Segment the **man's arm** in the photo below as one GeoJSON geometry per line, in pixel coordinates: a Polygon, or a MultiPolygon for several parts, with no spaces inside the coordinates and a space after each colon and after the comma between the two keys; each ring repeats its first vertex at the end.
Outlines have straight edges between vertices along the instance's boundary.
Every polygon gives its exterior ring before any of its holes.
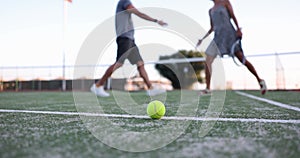
{"type": "Polygon", "coordinates": [[[131,4],[126,8],[126,11],[134,14],[143,19],[150,21],[155,22],[162,26],[166,25],[168,24],[162,21],[163,20],[158,20],[151,17],[146,14],[145,14],[141,12],[137,9],[131,4]]]}

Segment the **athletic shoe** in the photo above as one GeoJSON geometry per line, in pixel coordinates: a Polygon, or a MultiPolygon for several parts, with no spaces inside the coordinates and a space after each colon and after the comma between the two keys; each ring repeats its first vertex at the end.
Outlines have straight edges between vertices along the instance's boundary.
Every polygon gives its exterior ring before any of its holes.
{"type": "Polygon", "coordinates": [[[149,96],[153,96],[161,94],[166,92],[166,90],[164,89],[160,89],[156,87],[152,87],[154,88],[147,90],[147,95],[149,96]]]}
{"type": "Polygon", "coordinates": [[[266,93],[267,89],[267,88],[266,84],[264,80],[261,80],[259,84],[260,84],[261,89],[259,90],[261,90],[261,94],[264,95],[266,93]]]}
{"type": "Polygon", "coordinates": [[[200,91],[199,95],[201,96],[210,95],[211,95],[211,91],[207,89],[200,91]]]}
{"type": "Polygon", "coordinates": [[[93,84],[91,88],[90,87],[91,92],[93,92],[96,96],[105,97],[109,97],[110,95],[110,94],[104,91],[104,87],[103,86],[97,87],[96,88],[96,84],[93,84]]]}

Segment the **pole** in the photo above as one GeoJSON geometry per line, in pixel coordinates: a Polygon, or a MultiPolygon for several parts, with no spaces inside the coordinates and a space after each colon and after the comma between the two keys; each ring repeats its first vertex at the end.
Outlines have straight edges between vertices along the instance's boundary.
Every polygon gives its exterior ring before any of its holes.
{"type": "Polygon", "coordinates": [[[63,70],[62,74],[63,72],[62,85],[62,90],[65,91],[66,91],[66,83],[65,70],[65,53],[63,53],[63,66],[62,70],[63,68],[62,72],[63,70]]]}
{"type": "Polygon", "coordinates": [[[0,85],[0,92],[4,91],[3,84],[3,69],[1,64],[0,70],[1,68],[1,72],[0,85]]]}
{"type": "Polygon", "coordinates": [[[66,91],[66,84],[65,69],[65,59],[66,53],[65,49],[66,39],[65,40],[66,36],[67,20],[67,14],[68,14],[67,10],[68,5],[68,1],[64,0],[63,1],[63,39],[62,43],[63,51],[62,72],[62,91],[66,91]]]}

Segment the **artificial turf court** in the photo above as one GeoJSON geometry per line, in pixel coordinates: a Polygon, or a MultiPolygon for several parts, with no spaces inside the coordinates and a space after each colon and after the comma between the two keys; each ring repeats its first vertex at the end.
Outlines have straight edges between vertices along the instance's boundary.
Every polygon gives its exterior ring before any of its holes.
{"type": "MultiPolygon", "coordinates": [[[[151,98],[147,97],[144,92],[135,92],[130,94],[133,100],[139,105],[139,109],[144,110],[145,114],[128,114],[125,109],[120,107],[113,97],[105,98],[97,98],[105,113],[100,114],[96,112],[77,113],[79,108],[75,106],[73,92],[4,92],[0,93],[0,132],[1,136],[0,153],[0,158],[13,157],[129,157],[216,157],[259,157],[298,158],[300,154],[300,93],[295,91],[270,91],[264,96],[259,95],[259,91],[242,91],[243,94],[248,94],[269,99],[265,101],[261,101],[240,94],[235,91],[226,91],[224,103],[219,117],[210,120],[205,117],[213,96],[202,96],[198,98],[199,103],[197,108],[196,115],[186,116],[175,116],[180,103],[180,94],[185,93],[196,93],[192,91],[169,91],[166,96],[166,116],[161,120],[151,120],[146,115],[146,107],[151,98]],[[178,128],[175,123],[179,124],[183,121],[189,121],[188,125],[180,136],[164,147],[151,151],[139,153],[122,151],[109,147],[96,138],[84,123],[79,115],[84,115],[84,117],[102,119],[107,118],[112,120],[115,125],[128,130],[137,131],[153,130],[164,127],[171,121],[175,121],[174,130],[178,128]],[[200,137],[199,132],[204,122],[215,122],[206,135],[200,137]]],[[[86,104],[80,106],[91,109],[90,103],[87,99],[86,104]]],[[[153,138],[153,140],[161,139],[169,133],[153,138]]],[[[88,92],[78,92],[83,96],[92,94],[88,92]]],[[[129,146],[120,142],[120,146],[129,146]]],[[[193,100],[189,104],[196,104],[193,100]]],[[[103,125],[103,131],[105,131],[105,125],[103,125]]]]}

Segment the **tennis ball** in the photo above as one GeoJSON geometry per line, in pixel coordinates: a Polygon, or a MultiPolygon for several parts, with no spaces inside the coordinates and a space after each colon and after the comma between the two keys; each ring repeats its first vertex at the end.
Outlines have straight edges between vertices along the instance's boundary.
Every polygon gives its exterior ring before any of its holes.
{"type": "Polygon", "coordinates": [[[147,108],[147,112],[148,116],[152,118],[153,119],[160,119],[163,115],[164,117],[165,111],[165,107],[163,103],[157,100],[153,100],[155,101],[151,101],[148,105],[147,108]]]}

